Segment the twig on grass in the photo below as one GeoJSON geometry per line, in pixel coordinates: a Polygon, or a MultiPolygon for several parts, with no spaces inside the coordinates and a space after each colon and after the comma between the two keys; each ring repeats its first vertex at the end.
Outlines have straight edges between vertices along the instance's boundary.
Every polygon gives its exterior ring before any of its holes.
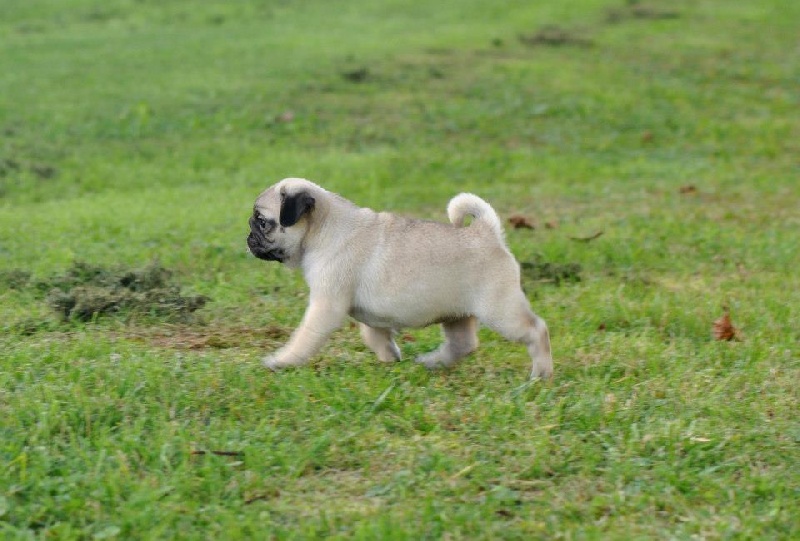
{"type": "Polygon", "coordinates": [[[590,236],[586,237],[569,237],[571,240],[581,242],[585,242],[587,243],[598,238],[604,234],[604,231],[599,231],[594,234],[590,236]]]}
{"type": "Polygon", "coordinates": [[[194,450],[190,452],[192,456],[211,454],[219,456],[234,457],[243,457],[245,452],[233,451],[227,451],[213,450],[209,451],[201,450],[194,450]]]}
{"type": "Polygon", "coordinates": [[[277,494],[258,494],[244,500],[244,505],[249,505],[255,502],[260,501],[265,501],[270,499],[279,495],[279,491],[277,494]]]}

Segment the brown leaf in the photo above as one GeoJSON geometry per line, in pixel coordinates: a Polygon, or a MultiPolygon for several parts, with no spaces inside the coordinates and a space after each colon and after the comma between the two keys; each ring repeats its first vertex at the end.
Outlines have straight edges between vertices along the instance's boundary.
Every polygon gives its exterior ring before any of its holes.
{"type": "Polygon", "coordinates": [[[714,321],[712,333],[715,339],[719,341],[730,341],[738,338],[739,332],[733,325],[730,318],[729,312],[726,310],[722,317],[714,321]]]}
{"type": "Polygon", "coordinates": [[[643,133],[641,137],[641,141],[644,143],[649,143],[653,142],[654,138],[654,136],[653,132],[648,130],[643,133]]]}
{"type": "Polygon", "coordinates": [[[680,193],[685,195],[690,194],[696,194],[698,191],[697,187],[693,185],[685,185],[679,188],[680,193]]]}
{"type": "Polygon", "coordinates": [[[514,229],[521,229],[523,228],[528,229],[535,229],[534,225],[528,218],[524,216],[519,214],[511,215],[508,220],[514,229]]]}
{"type": "Polygon", "coordinates": [[[554,229],[558,228],[558,221],[556,220],[548,220],[550,221],[546,221],[544,225],[546,229],[554,229]]]}

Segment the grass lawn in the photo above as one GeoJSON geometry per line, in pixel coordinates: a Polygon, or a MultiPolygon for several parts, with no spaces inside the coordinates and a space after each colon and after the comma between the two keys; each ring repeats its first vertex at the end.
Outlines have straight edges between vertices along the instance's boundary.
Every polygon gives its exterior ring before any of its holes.
{"type": "Polygon", "coordinates": [[[0,5],[0,536],[4,539],[800,539],[800,57],[800,4],[794,0],[640,0],[283,1],[5,0],[0,5]],[[524,286],[534,308],[550,325],[556,370],[553,381],[526,381],[531,365],[523,347],[481,329],[481,348],[449,372],[429,372],[409,359],[439,345],[439,329],[412,329],[402,334],[403,363],[379,364],[350,324],[337,333],[310,367],[275,374],[261,368],[260,358],[283,343],[304,312],[308,292],[300,275],[248,256],[244,243],[253,200],[266,186],[286,176],[305,176],[363,206],[444,221],[448,198],[467,190],[488,199],[504,219],[521,214],[536,228],[507,229],[509,246],[526,268],[524,286]],[[737,330],[734,341],[715,340],[713,327],[726,311],[737,330]],[[91,302],[118,310],[94,313],[91,302]]]}

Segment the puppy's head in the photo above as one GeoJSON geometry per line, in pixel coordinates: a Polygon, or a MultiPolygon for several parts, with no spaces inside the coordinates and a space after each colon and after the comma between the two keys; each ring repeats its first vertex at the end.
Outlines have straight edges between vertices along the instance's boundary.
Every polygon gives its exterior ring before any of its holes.
{"type": "Polygon", "coordinates": [[[298,266],[302,258],[302,242],[309,228],[309,223],[315,207],[318,187],[312,183],[303,179],[284,179],[268,189],[258,197],[254,206],[253,214],[249,221],[250,233],[247,238],[247,244],[251,253],[261,259],[280,262],[290,266],[298,266]]]}

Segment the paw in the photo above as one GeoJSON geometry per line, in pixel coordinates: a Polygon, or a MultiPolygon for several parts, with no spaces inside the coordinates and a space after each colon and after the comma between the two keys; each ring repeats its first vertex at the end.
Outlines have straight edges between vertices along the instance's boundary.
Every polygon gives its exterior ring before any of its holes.
{"type": "Polygon", "coordinates": [[[415,358],[416,362],[423,365],[430,370],[448,368],[451,363],[448,363],[446,358],[438,351],[434,351],[429,353],[420,355],[415,358]]]}
{"type": "Polygon", "coordinates": [[[531,374],[529,379],[534,379],[538,378],[543,379],[548,379],[552,378],[553,374],[553,366],[552,359],[544,359],[538,360],[534,362],[531,374]]]}
{"type": "Polygon", "coordinates": [[[285,364],[280,362],[277,355],[273,354],[262,358],[262,364],[264,367],[274,371],[280,370],[280,369],[285,367],[285,364]]]}
{"type": "Polygon", "coordinates": [[[267,368],[273,371],[277,371],[289,367],[301,365],[303,362],[295,358],[280,351],[278,351],[262,358],[262,365],[267,368]]]}
{"type": "Polygon", "coordinates": [[[380,351],[377,351],[376,354],[378,358],[381,362],[388,363],[395,362],[401,360],[402,356],[401,352],[395,342],[391,342],[387,347],[380,351]]]}

